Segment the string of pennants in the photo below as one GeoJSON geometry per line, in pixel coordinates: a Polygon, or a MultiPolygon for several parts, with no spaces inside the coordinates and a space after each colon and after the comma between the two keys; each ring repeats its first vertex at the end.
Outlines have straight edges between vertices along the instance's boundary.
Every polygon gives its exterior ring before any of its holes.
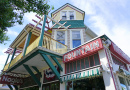
{"type": "MultiPolygon", "coordinates": [[[[12,48],[8,48],[7,51],[3,52],[9,54],[13,54],[14,49],[12,48]]],[[[23,53],[22,52],[22,50],[18,50],[18,48],[15,52],[15,54],[23,53]]]]}

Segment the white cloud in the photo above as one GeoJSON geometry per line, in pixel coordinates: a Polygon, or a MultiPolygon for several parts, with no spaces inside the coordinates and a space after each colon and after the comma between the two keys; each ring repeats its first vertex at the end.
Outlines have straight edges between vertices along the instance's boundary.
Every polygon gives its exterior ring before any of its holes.
{"type": "Polygon", "coordinates": [[[9,28],[7,34],[17,36],[18,34],[19,33],[10,29],[9,28]]]}
{"type": "Polygon", "coordinates": [[[130,19],[129,20],[130,11],[126,10],[130,7],[127,3],[130,3],[130,1],[126,0],[80,0],[80,2],[76,2],[75,0],[71,0],[72,4],[85,11],[88,22],[87,25],[89,25],[90,28],[99,35],[104,34],[105,34],[126,53],[130,58],[130,50],[128,50],[130,45],[130,41],[129,43],[130,37],[130,25],[129,27],[130,19]]]}

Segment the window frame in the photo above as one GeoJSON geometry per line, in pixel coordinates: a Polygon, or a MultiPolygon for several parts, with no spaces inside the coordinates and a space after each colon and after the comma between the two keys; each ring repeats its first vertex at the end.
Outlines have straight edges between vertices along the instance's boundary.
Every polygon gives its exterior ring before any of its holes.
{"type": "MultiPolygon", "coordinates": [[[[80,31],[81,44],[81,46],[84,42],[83,33],[83,29],[71,29],[70,32],[70,49],[75,49],[73,48],[73,44],[72,40],[73,42],[72,35],[72,31],[80,31]]],[[[79,44],[79,46],[80,46],[80,45],[79,44]]],[[[75,46],[75,48],[76,48],[76,47],[75,46]]]]}
{"type": "Polygon", "coordinates": [[[91,67],[99,66],[97,65],[95,65],[94,55],[97,54],[98,55],[99,65],[102,65],[101,64],[99,54],[100,53],[96,52],[92,54],[91,54],[86,57],[85,57],[78,59],[75,60],[70,62],[65,63],[65,74],[69,74],[75,72],[82,70],[83,70],[81,66],[81,60],[84,60],[84,69],[89,68],[93,68],[91,67]],[[90,66],[90,61],[89,57],[91,57],[92,55],[94,64],[93,66],[90,66]],[[77,64],[78,60],[80,63],[80,68],[81,69],[77,70],[77,64]],[[86,67],[86,58],[88,58],[89,67],[86,67]],[[70,72],[70,63],[72,63],[72,70],[74,71],[70,72]],[[74,70],[74,62],[76,62],[76,70],[74,70]],[[69,65],[69,69],[68,67],[69,73],[67,70],[67,65],[69,65]]]}
{"type": "Polygon", "coordinates": [[[60,30],[54,29],[54,39],[57,40],[57,31],[65,31],[65,45],[67,45],[67,30],[64,29],[60,30]]]}
{"type": "Polygon", "coordinates": [[[62,12],[66,12],[66,20],[76,20],[76,12],[73,10],[64,10],[60,11],[60,18],[62,21],[62,12]],[[70,12],[74,12],[74,19],[70,19],[70,12]]]}

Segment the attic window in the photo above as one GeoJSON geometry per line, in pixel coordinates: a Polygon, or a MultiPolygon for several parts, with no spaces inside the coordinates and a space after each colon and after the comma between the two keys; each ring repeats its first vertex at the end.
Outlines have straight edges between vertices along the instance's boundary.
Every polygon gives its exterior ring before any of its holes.
{"type": "Polygon", "coordinates": [[[61,11],[61,19],[64,20],[72,20],[76,19],[75,12],[71,10],[72,11],[68,10],[64,10],[66,11],[61,11]]]}
{"type": "Polygon", "coordinates": [[[72,11],[68,12],[70,13],[70,20],[74,20],[74,12],[72,11]]]}
{"type": "Polygon", "coordinates": [[[67,18],[67,14],[66,16],[67,12],[62,12],[62,20],[66,20],[67,18]]]}

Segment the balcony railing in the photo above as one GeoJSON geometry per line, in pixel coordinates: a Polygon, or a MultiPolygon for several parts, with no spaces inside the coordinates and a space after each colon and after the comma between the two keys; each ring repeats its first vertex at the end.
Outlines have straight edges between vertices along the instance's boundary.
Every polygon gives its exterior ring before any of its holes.
{"type": "MultiPolygon", "coordinates": [[[[43,47],[50,50],[58,53],[63,54],[66,52],[67,52],[67,46],[49,37],[45,35],[44,34],[43,43],[43,47]]],[[[38,46],[40,37],[39,36],[36,40],[27,47],[26,54],[24,55],[26,55],[30,52],[35,48],[38,46]]],[[[20,54],[15,57],[11,62],[10,67],[16,63],[17,61],[21,59],[23,55],[22,54],[21,52],[20,54]]],[[[4,71],[6,71],[8,69],[9,65],[9,63],[4,67],[4,71]]]]}

